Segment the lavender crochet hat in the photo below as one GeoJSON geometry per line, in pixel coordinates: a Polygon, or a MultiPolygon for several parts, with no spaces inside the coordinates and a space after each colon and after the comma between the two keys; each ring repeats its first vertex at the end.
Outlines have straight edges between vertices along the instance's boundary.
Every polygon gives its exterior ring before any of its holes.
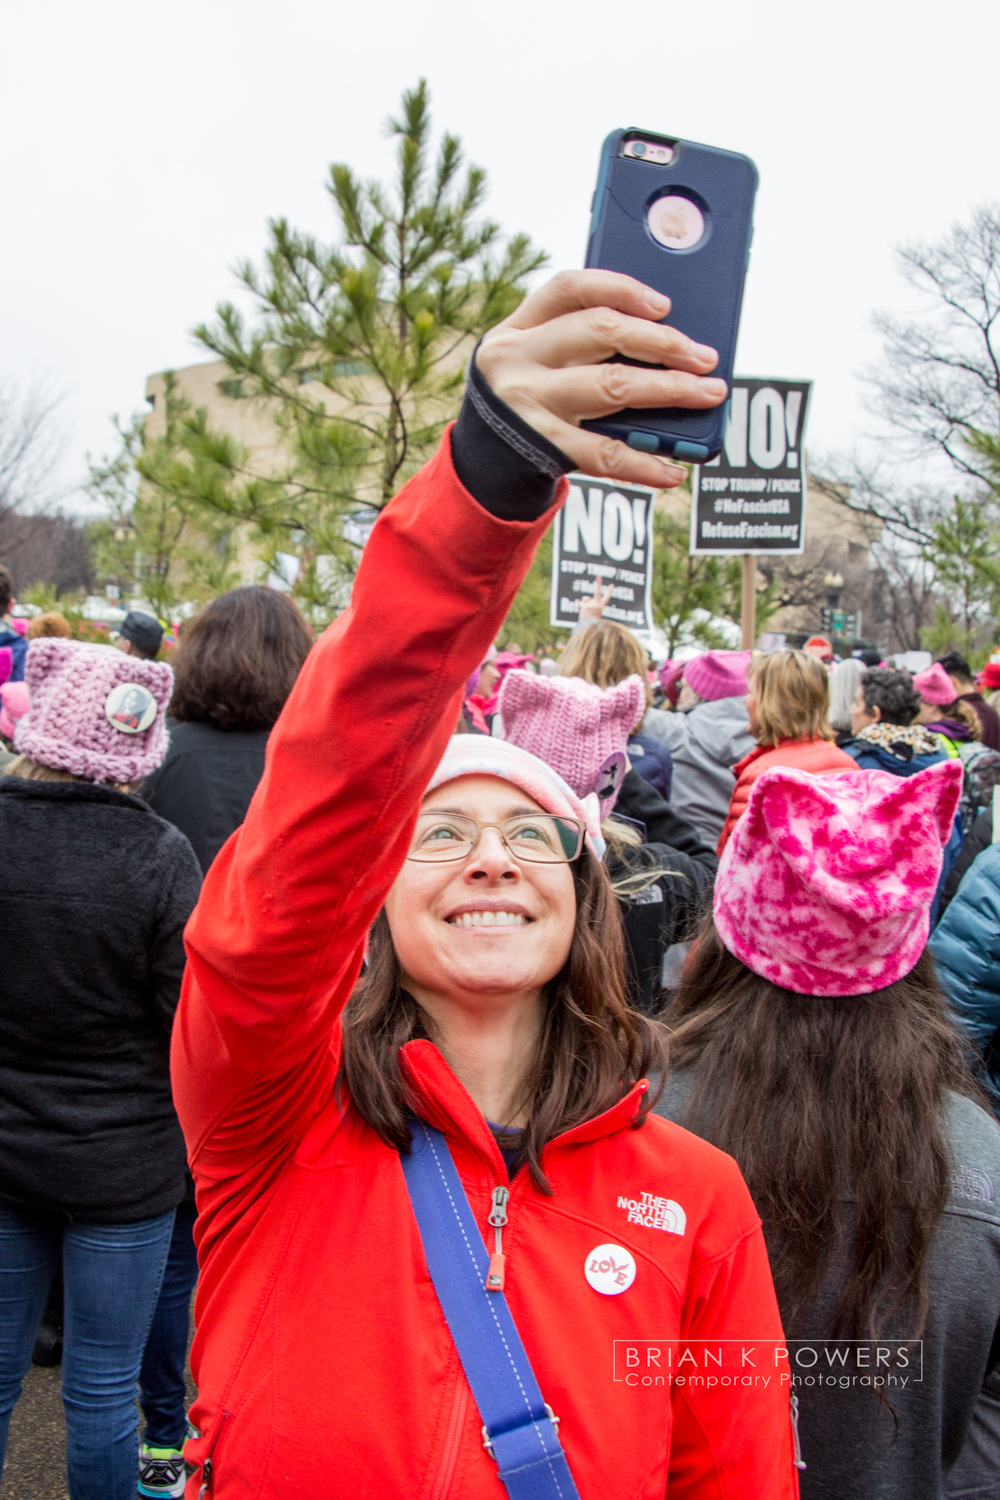
{"type": "MultiPolygon", "coordinates": [[[[576,677],[544,677],[525,671],[513,670],[503,679],[498,700],[498,716],[504,740],[536,756],[557,772],[580,799],[596,791],[604,816],[612,812],[625,771],[627,741],[646,711],[646,690],[641,678],[634,674],[607,690],[576,677]]],[[[492,732],[496,735],[499,727],[495,718],[492,732]]]]}
{"type": "Polygon", "coordinates": [[[168,665],[127,655],[111,648],[54,637],[35,639],[28,647],[24,676],[30,697],[30,709],[18,722],[14,737],[15,749],[41,764],[96,781],[133,782],[151,773],[163,760],[167,745],[165,713],[172,689],[173,673],[168,665]]]}

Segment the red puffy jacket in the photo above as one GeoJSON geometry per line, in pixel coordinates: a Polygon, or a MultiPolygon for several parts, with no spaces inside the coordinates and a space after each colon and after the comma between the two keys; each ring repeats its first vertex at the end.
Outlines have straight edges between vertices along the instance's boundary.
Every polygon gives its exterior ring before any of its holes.
{"type": "MultiPolygon", "coordinates": [[[[457,717],[461,686],[495,637],[551,514],[534,524],[494,520],[457,481],[447,438],[435,458],[388,507],[371,534],[349,608],[313,650],[269,742],[266,769],[244,824],[215,858],[187,932],[189,963],[173,1036],[174,1089],[198,1190],[201,1275],[192,1361],[199,1392],[191,1417],[201,1434],[186,1450],[197,1471],[186,1492],[219,1500],[363,1497],[367,1500],[502,1500],[504,1491],[430,1280],[398,1157],[335,1090],[342,1010],[359,972],[364,937],[404,859],[420,800],[457,717]]],[[[510,1185],[506,1293],[583,1499],[795,1500],[788,1374],[760,1222],[734,1161],[656,1116],[631,1129],[646,1084],[639,1082],[615,1108],[550,1142],[543,1159],[554,1194],[540,1195],[523,1169],[510,1185]],[[597,1251],[628,1254],[637,1270],[629,1290],[605,1296],[589,1285],[584,1268],[597,1251]],[[664,1378],[684,1339],[692,1344],[683,1384],[664,1378]]],[[[485,1240],[492,1188],[509,1177],[482,1114],[431,1042],[407,1044],[402,1061],[424,1117],[445,1133],[485,1240]]]]}
{"type": "Polygon", "coordinates": [[[757,747],[733,766],[733,773],[737,778],[726,820],[717,845],[717,853],[721,856],[735,825],[746,809],[753,784],[764,772],[774,767],[790,767],[821,775],[857,769],[857,762],[835,745],[823,738],[806,739],[789,738],[780,741],[777,746],[757,747]]]}

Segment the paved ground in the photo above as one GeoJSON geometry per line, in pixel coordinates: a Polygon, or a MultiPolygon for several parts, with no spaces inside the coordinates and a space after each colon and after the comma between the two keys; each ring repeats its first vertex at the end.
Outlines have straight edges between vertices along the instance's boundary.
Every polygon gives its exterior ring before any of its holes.
{"type": "Polygon", "coordinates": [[[68,1500],[65,1476],[65,1423],[60,1391],[60,1369],[32,1367],[25,1381],[22,1396],[12,1416],[5,1468],[0,1486],[0,1500],[68,1500]]]}

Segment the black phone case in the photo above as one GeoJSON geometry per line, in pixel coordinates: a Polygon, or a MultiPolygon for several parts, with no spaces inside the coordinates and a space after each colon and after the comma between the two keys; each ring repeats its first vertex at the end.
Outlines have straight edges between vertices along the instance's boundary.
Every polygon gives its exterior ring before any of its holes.
{"type": "MultiPolygon", "coordinates": [[[[666,322],[719,352],[716,374],[731,384],[744,283],[752,233],[752,214],[758,178],[755,163],[743,155],[630,127],[610,133],[604,144],[594,199],[586,265],[626,273],[670,296],[672,307],[666,322]],[[689,250],[669,249],[655,241],[646,221],[653,200],[673,193],[694,200],[706,219],[706,231],[700,242],[689,250]],[[675,159],[666,166],[618,154],[626,137],[668,141],[675,147],[675,159]]],[[[703,412],[672,408],[654,410],[628,409],[610,417],[582,423],[585,428],[618,438],[641,451],[656,452],[694,463],[708,461],[721,451],[727,404],[703,412]]]]}

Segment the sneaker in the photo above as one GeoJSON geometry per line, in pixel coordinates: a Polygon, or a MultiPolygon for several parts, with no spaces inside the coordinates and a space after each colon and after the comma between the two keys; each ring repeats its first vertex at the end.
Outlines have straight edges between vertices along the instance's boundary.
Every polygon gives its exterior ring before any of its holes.
{"type": "Polygon", "coordinates": [[[186,1472],[183,1454],[180,1450],[169,1448],[154,1448],[141,1443],[139,1453],[138,1495],[148,1497],[169,1497],[173,1500],[182,1500],[186,1483],[186,1472]]]}

